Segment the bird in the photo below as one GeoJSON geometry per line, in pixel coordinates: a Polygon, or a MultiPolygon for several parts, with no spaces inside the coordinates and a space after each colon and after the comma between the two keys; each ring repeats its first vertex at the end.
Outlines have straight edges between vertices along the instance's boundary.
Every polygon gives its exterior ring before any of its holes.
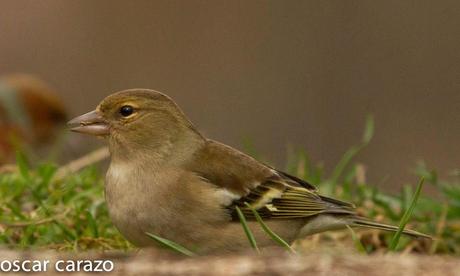
{"type": "Polygon", "coordinates": [[[16,147],[22,145],[30,146],[36,149],[45,147],[53,144],[57,139],[59,133],[65,128],[65,124],[68,119],[67,114],[67,110],[62,100],[46,82],[34,75],[22,73],[15,73],[0,76],[0,128],[3,134],[0,138],[0,163],[8,163],[14,154],[16,147]]]}
{"type": "MultiPolygon", "coordinates": [[[[110,163],[105,180],[105,197],[112,222],[124,237],[138,247],[158,246],[157,242],[148,237],[148,233],[170,240],[198,253],[232,252],[248,249],[250,245],[240,223],[237,208],[243,213],[258,245],[263,248],[276,244],[261,228],[255,217],[254,209],[271,230],[290,243],[299,238],[325,231],[349,227],[364,227],[395,231],[397,227],[376,222],[358,215],[353,204],[322,195],[314,185],[287,173],[260,162],[248,155],[222,143],[209,139],[202,135],[171,98],[157,91],[146,89],[129,89],[107,96],[94,110],[69,121],[71,131],[93,135],[107,140],[110,153],[110,163]]],[[[416,237],[430,237],[417,231],[406,229],[403,233],[416,237]]]]}

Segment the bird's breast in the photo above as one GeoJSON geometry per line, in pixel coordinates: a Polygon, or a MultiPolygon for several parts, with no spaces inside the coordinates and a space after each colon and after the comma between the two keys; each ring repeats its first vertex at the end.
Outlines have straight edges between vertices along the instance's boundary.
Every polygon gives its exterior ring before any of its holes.
{"type": "Polygon", "coordinates": [[[107,172],[105,187],[105,195],[109,213],[113,223],[124,236],[133,243],[140,245],[144,243],[146,238],[144,233],[149,229],[149,225],[156,219],[152,217],[153,213],[156,194],[153,192],[155,184],[155,177],[146,178],[143,171],[139,166],[127,163],[111,163],[107,172]]]}
{"type": "Polygon", "coordinates": [[[161,234],[170,233],[180,225],[182,221],[178,215],[184,213],[183,209],[190,208],[175,200],[178,194],[182,194],[182,183],[178,181],[181,175],[180,170],[169,168],[154,169],[150,166],[143,164],[134,165],[132,164],[126,164],[112,163],[109,168],[106,177],[105,194],[110,216],[114,224],[123,235],[129,240],[135,244],[142,246],[151,242],[144,233],[147,232],[161,234]]]}

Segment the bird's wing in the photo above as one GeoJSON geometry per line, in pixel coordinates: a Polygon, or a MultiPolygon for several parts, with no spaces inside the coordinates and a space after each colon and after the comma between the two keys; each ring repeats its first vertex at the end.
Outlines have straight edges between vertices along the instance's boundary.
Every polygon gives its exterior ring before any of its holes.
{"type": "Polygon", "coordinates": [[[247,219],[254,219],[253,212],[244,204],[247,203],[259,213],[264,219],[281,219],[302,218],[326,213],[355,215],[354,206],[348,203],[319,195],[314,185],[283,172],[275,170],[232,148],[213,141],[208,141],[207,145],[198,152],[188,168],[222,189],[229,191],[234,199],[225,207],[229,209],[234,220],[238,220],[236,212],[236,205],[240,208],[247,219]]]}
{"type": "Polygon", "coordinates": [[[284,219],[303,218],[325,213],[334,214],[355,215],[354,206],[348,203],[319,195],[316,191],[304,187],[302,182],[293,181],[292,178],[284,173],[282,176],[274,176],[267,179],[255,188],[251,189],[249,193],[232,202],[227,208],[230,208],[233,219],[237,220],[236,205],[241,209],[246,218],[254,218],[253,211],[245,204],[247,203],[258,212],[261,217],[267,219],[284,219]]]}

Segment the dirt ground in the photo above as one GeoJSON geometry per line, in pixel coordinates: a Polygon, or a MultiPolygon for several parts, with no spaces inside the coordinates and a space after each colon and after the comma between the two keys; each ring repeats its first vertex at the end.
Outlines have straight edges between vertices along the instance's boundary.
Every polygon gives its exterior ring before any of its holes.
{"type": "MultiPolygon", "coordinates": [[[[199,257],[193,258],[184,258],[155,251],[143,251],[131,254],[113,253],[100,254],[95,253],[72,255],[68,254],[58,255],[53,251],[39,252],[23,252],[3,250],[0,253],[0,262],[7,260],[49,260],[50,264],[47,271],[47,275],[66,274],[55,270],[55,264],[60,260],[109,260],[113,262],[113,270],[108,274],[113,275],[418,275],[440,275],[444,276],[453,275],[460,275],[460,259],[451,257],[416,255],[373,255],[369,256],[353,254],[335,254],[318,252],[300,256],[291,255],[285,252],[275,251],[266,252],[262,255],[256,255],[252,253],[236,255],[199,257]]],[[[87,274],[81,271],[72,275],[87,274]]],[[[61,269],[66,265],[62,262],[61,269]]]]}

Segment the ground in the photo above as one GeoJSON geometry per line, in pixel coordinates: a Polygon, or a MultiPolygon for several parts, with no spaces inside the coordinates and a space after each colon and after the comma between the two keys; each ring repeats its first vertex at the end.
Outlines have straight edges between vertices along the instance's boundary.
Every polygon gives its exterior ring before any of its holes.
{"type": "MultiPolygon", "coordinates": [[[[284,251],[273,249],[259,256],[252,252],[236,255],[198,257],[194,258],[180,257],[163,252],[152,250],[126,254],[122,253],[112,253],[58,254],[54,251],[39,252],[1,251],[2,260],[42,260],[46,259],[50,260],[50,273],[57,260],[64,260],[68,258],[76,260],[86,260],[93,259],[114,261],[114,269],[109,275],[380,275],[440,275],[444,276],[455,275],[460,275],[460,259],[447,256],[434,256],[410,254],[401,255],[391,254],[382,255],[376,254],[367,256],[358,254],[332,254],[328,252],[315,252],[299,256],[290,254],[284,251]]],[[[62,276],[62,272],[53,272],[62,276]]]]}

